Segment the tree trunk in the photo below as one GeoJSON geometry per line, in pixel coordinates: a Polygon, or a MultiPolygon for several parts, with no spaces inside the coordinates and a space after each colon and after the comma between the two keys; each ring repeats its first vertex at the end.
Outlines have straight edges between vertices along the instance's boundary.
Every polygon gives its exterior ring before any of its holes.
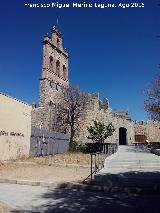
{"type": "Polygon", "coordinates": [[[70,140],[70,144],[69,145],[71,149],[74,145],[74,137],[75,133],[74,126],[71,126],[70,140]]]}

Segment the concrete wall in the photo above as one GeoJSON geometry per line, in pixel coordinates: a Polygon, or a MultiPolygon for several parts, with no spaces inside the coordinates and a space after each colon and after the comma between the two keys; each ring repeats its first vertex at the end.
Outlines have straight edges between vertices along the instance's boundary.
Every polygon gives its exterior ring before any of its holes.
{"type": "Polygon", "coordinates": [[[29,105],[10,97],[0,93],[0,160],[16,159],[17,158],[24,155],[29,155],[30,144],[31,126],[31,113],[32,107],[29,105]]]}

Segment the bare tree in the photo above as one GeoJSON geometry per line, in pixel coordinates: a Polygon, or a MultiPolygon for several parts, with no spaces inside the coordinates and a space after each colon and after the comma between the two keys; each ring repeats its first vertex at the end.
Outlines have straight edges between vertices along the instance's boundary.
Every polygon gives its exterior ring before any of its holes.
{"type": "Polygon", "coordinates": [[[149,114],[151,118],[152,119],[156,121],[160,121],[160,74],[156,76],[150,87],[150,88],[145,91],[146,99],[144,103],[144,108],[149,114]]]}
{"type": "Polygon", "coordinates": [[[62,102],[57,106],[56,113],[56,121],[57,131],[59,131],[64,132],[69,131],[70,135],[70,146],[71,148],[73,144],[74,146],[74,139],[76,134],[80,127],[80,121],[81,121],[85,118],[88,100],[88,95],[85,93],[81,91],[76,87],[75,86],[71,86],[63,92],[62,102]]]}

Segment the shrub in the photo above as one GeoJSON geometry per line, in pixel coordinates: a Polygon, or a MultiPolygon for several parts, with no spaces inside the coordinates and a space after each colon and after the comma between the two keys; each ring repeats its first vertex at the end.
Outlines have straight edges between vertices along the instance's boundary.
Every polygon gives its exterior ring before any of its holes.
{"type": "Polygon", "coordinates": [[[74,141],[73,143],[72,141],[72,144],[69,149],[70,152],[79,152],[86,153],[86,145],[84,144],[78,144],[78,143],[74,141]]]}
{"type": "Polygon", "coordinates": [[[100,143],[104,143],[105,139],[110,136],[112,135],[115,130],[114,125],[113,127],[112,123],[110,123],[107,125],[106,125],[103,123],[97,121],[93,121],[94,123],[94,125],[93,126],[87,127],[87,129],[90,135],[88,136],[87,137],[87,138],[92,140],[92,141],[100,143]]]}

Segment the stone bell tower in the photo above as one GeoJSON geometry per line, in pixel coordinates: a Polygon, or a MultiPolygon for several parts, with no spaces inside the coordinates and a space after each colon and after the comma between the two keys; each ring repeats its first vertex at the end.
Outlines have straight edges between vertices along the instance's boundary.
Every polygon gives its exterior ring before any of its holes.
{"type": "Polygon", "coordinates": [[[62,34],[59,29],[58,24],[52,28],[51,33],[51,39],[47,33],[44,37],[43,44],[43,56],[42,73],[42,77],[40,80],[40,94],[39,105],[44,107],[50,104],[55,104],[60,101],[58,100],[61,92],[64,89],[69,86],[68,75],[68,55],[67,50],[63,48],[62,39],[62,34]]]}

